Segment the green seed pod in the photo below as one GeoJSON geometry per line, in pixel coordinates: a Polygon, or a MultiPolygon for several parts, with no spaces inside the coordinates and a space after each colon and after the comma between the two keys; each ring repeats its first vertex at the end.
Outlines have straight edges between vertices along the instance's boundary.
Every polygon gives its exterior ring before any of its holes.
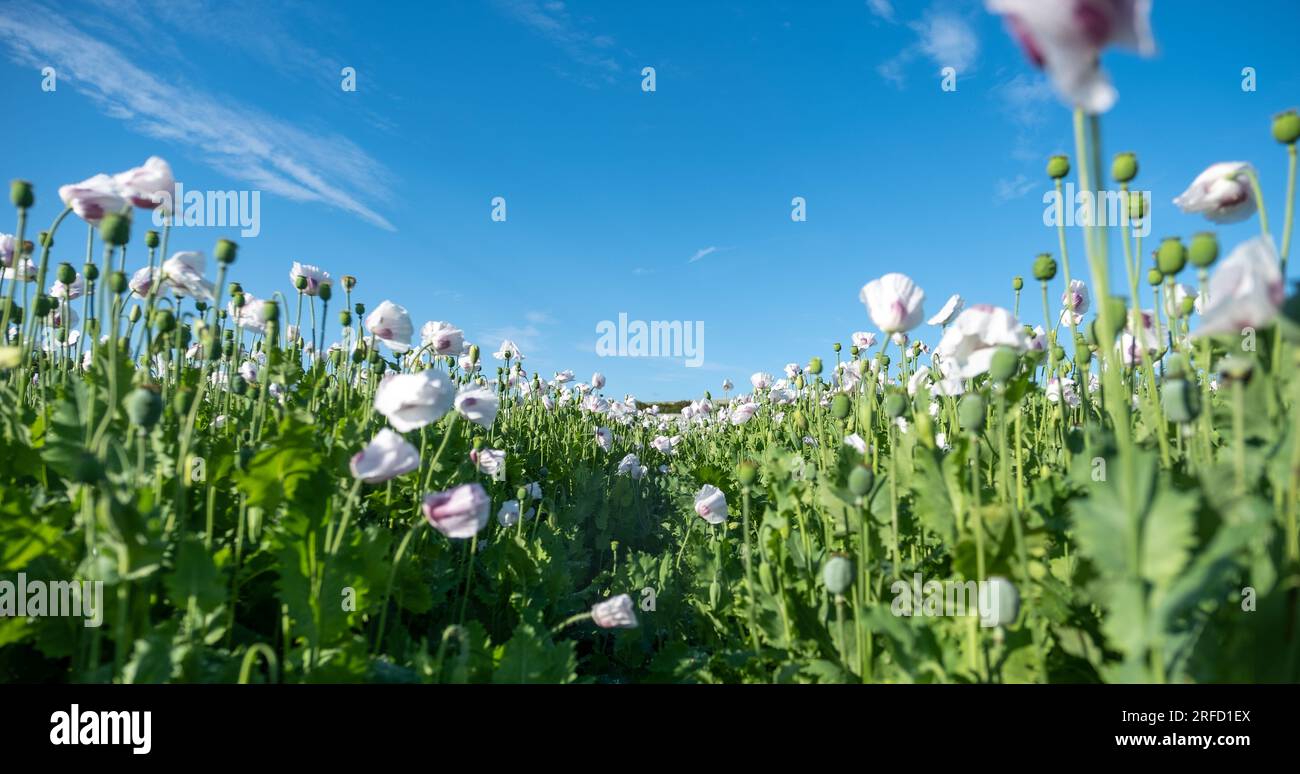
{"type": "Polygon", "coordinates": [[[1184,268],[1187,258],[1187,252],[1179,237],[1169,237],[1164,239],[1156,252],[1156,261],[1158,269],[1168,278],[1176,275],[1184,268]]]}
{"type": "Polygon", "coordinates": [[[906,412],[907,402],[903,395],[897,392],[890,392],[885,398],[883,402],[883,408],[886,415],[891,419],[895,419],[901,416],[906,412]]]}
{"type": "Polygon", "coordinates": [[[1139,191],[1134,191],[1129,193],[1128,198],[1128,212],[1129,218],[1133,221],[1139,221],[1147,215],[1149,208],[1149,196],[1139,191]]]}
{"type": "Polygon", "coordinates": [[[323,302],[328,302],[332,297],[332,285],[329,283],[322,283],[318,289],[318,294],[323,302]]]}
{"type": "Polygon", "coordinates": [[[69,263],[65,262],[61,262],[58,266],[56,272],[56,279],[61,283],[65,285],[71,285],[76,281],[77,273],[73,266],[69,263]]]}
{"type": "Polygon", "coordinates": [[[33,304],[33,308],[34,312],[38,318],[45,318],[53,310],[53,300],[44,294],[37,296],[33,304]]]}
{"type": "Polygon", "coordinates": [[[1157,287],[1163,283],[1163,275],[1158,268],[1153,268],[1149,270],[1147,277],[1149,285],[1153,287],[1157,287]]]}
{"type": "Polygon", "coordinates": [[[1188,260],[1199,269],[1205,269],[1213,265],[1219,255],[1219,247],[1216,235],[1212,232],[1199,232],[1192,237],[1188,251],[1188,260]]]}
{"type": "Polygon", "coordinates": [[[214,255],[218,263],[229,266],[235,262],[238,248],[236,243],[227,239],[219,239],[216,244],[214,251],[214,255]]]}
{"type": "Polygon", "coordinates": [[[1089,368],[1092,358],[1092,350],[1087,346],[1086,342],[1076,342],[1075,353],[1075,363],[1081,369],[1086,370],[1089,368]]]}
{"type": "Polygon", "coordinates": [[[22,180],[13,180],[11,183],[11,202],[17,209],[28,209],[32,207],[34,203],[34,196],[32,184],[30,182],[22,180]]]}
{"type": "Polygon", "coordinates": [[[124,272],[114,270],[109,277],[109,288],[113,294],[122,295],[128,288],[128,279],[124,272]]]}
{"type": "Polygon", "coordinates": [[[141,306],[137,304],[132,306],[128,316],[129,322],[136,323],[142,318],[142,310],[141,306]]]}
{"type": "Polygon", "coordinates": [[[1112,166],[1112,176],[1115,181],[1121,183],[1127,183],[1131,181],[1135,178],[1138,171],[1138,162],[1135,154],[1131,152],[1122,152],[1116,154],[1113,159],[1112,166]]]}
{"type": "Polygon", "coordinates": [[[865,465],[859,464],[852,469],[848,478],[848,485],[850,490],[855,496],[864,497],[870,492],[874,484],[874,475],[871,469],[865,465]]]}
{"type": "Polygon", "coordinates": [[[152,323],[155,331],[161,334],[165,334],[174,330],[176,326],[176,321],[172,312],[167,309],[159,309],[154,312],[152,323]]]}
{"type": "Polygon", "coordinates": [[[1279,143],[1288,144],[1295,144],[1300,135],[1300,119],[1295,110],[1291,109],[1276,115],[1272,123],[1272,134],[1279,143]]]}
{"type": "Polygon", "coordinates": [[[815,375],[820,375],[823,370],[823,364],[820,357],[812,357],[809,362],[808,371],[815,375]]]}
{"type": "Polygon", "coordinates": [[[152,385],[144,385],[129,392],[123,400],[124,409],[131,424],[139,427],[145,431],[151,429],[161,416],[163,408],[163,402],[157,386],[152,385]]]}
{"type": "Polygon", "coordinates": [[[1182,378],[1167,379],[1161,387],[1161,399],[1166,418],[1171,421],[1181,424],[1187,424],[1196,419],[1200,412],[1200,395],[1198,390],[1182,378]]]}
{"type": "Polygon", "coordinates": [[[837,352],[837,353],[841,351],[841,344],[838,342],[834,342],[832,346],[833,351],[837,352]]]}
{"type": "Polygon", "coordinates": [[[958,406],[958,417],[962,428],[969,432],[978,433],[984,426],[986,418],[986,404],[980,393],[970,393],[963,397],[958,406]]]}
{"type": "Polygon", "coordinates": [[[268,300],[263,303],[262,312],[263,321],[268,323],[277,322],[279,319],[279,310],[278,303],[273,300],[268,300]]]}
{"type": "Polygon", "coordinates": [[[834,396],[831,403],[831,413],[833,417],[839,420],[843,420],[849,415],[851,408],[849,397],[841,393],[834,396]]]}
{"type": "Polygon", "coordinates": [[[1046,167],[1046,172],[1051,179],[1058,180],[1067,176],[1070,171],[1070,162],[1068,156],[1064,155],[1052,155],[1048,160],[1046,167]]]}
{"type": "Polygon", "coordinates": [[[1101,308],[1093,323],[1093,334],[1096,340],[1108,342],[1113,342],[1126,325],[1127,308],[1126,299],[1116,296],[1112,296],[1104,301],[1106,307],[1105,311],[1109,316],[1109,321],[1111,330],[1107,332],[1102,326],[1105,316],[1101,308]],[[1098,333],[1104,334],[1097,338],[1098,333]]]}
{"type": "MultiPolygon", "coordinates": [[[[804,375],[800,374],[795,377],[794,385],[797,390],[803,390],[805,386],[805,381],[803,376],[804,375]]],[[[706,393],[706,398],[708,397],[706,393]]]]}
{"type": "Polygon", "coordinates": [[[160,245],[160,233],[154,230],[147,230],[145,237],[145,246],[151,249],[156,248],[160,245]]]}
{"type": "Polygon", "coordinates": [[[95,263],[87,262],[83,267],[82,275],[85,280],[89,282],[96,282],[99,278],[99,270],[95,263]]]}
{"type": "Polygon", "coordinates": [[[801,409],[796,409],[793,416],[794,423],[796,430],[802,433],[806,432],[809,426],[809,424],[806,416],[801,409]]]}
{"type": "Polygon", "coordinates": [[[355,288],[358,279],[352,275],[344,275],[341,279],[345,291],[349,293],[355,288]]]}
{"type": "Polygon", "coordinates": [[[345,328],[350,327],[352,323],[352,317],[351,312],[345,309],[339,313],[339,321],[341,326],[345,328]]]}
{"type": "Polygon", "coordinates": [[[1064,348],[1058,345],[1052,345],[1052,357],[1057,363],[1065,361],[1066,353],[1064,348]]]}
{"type": "Polygon", "coordinates": [[[294,278],[294,285],[297,290],[301,292],[301,291],[305,290],[308,284],[307,276],[299,275],[294,278]]]}
{"type": "Polygon", "coordinates": [[[1180,317],[1184,318],[1190,315],[1195,310],[1195,298],[1189,295],[1184,297],[1181,301],[1180,306],[1180,317]]]}
{"type": "Polygon", "coordinates": [[[113,213],[104,214],[99,226],[101,238],[105,243],[114,247],[119,247],[127,244],[129,240],[131,223],[129,216],[113,213]]]}
{"type": "Polygon", "coordinates": [[[1024,284],[1023,277],[1019,276],[1014,276],[1012,283],[1013,290],[1018,292],[1022,290],[1024,284]]]}
{"type": "Polygon", "coordinates": [[[354,310],[355,314],[359,317],[364,317],[365,313],[365,305],[359,302],[354,304],[354,310]]]}
{"type": "Polygon", "coordinates": [[[365,351],[363,346],[359,346],[352,350],[349,357],[353,364],[360,364],[366,359],[365,351]]]}
{"type": "Polygon", "coordinates": [[[988,373],[994,382],[1004,384],[1016,374],[1019,368],[1019,359],[1017,353],[1009,347],[998,347],[992,356],[988,373]]]}
{"type": "Polygon", "coordinates": [[[1058,267],[1056,262],[1049,253],[1042,253],[1035,259],[1032,269],[1032,273],[1035,279],[1044,282],[1050,281],[1056,277],[1058,267]]]}
{"type": "Polygon", "coordinates": [[[877,359],[880,364],[882,368],[886,369],[890,366],[891,360],[890,356],[882,352],[877,352],[877,359]]]}
{"type": "Polygon", "coordinates": [[[737,478],[743,486],[748,487],[753,485],[757,477],[758,467],[752,460],[744,460],[738,465],[737,472],[737,478]]]}
{"type": "Polygon", "coordinates": [[[860,351],[856,345],[850,345],[850,354],[855,360],[858,356],[860,351]]]}
{"type": "Polygon", "coordinates": [[[835,553],[828,558],[823,569],[823,580],[828,591],[837,596],[843,596],[852,584],[854,572],[852,561],[842,553],[835,553]]]}
{"type": "Polygon", "coordinates": [[[237,395],[244,395],[248,389],[248,383],[239,373],[232,373],[230,379],[230,386],[233,393],[237,395]]]}
{"type": "Polygon", "coordinates": [[[1003,627],[1013,624],[1017,618],[1019,607],[1019,596],[1018,591],[1012,582],[1002,576],[991,576],[984,583],[980,591],[981,625],[988,627],[1003,627]]]}

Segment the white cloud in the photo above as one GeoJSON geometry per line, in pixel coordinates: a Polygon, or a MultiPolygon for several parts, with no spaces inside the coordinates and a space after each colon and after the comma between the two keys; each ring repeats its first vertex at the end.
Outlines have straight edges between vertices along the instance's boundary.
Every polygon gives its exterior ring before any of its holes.
{"type": "Polygon", "coordinates": [[[1050,82],[1044,76],[1019,73],[1009,80],[996,87],[994,91],[1002,103],[1007,116],[1016,123],[1025,126],[1034,126],[1044,123],[1048,116],[1048,109],[1056,107],[1055,94],[1050,82]]]}
{"type": "Polygon", "coordinates": [[[961,75],[966,75],[975,68],[979,53],[979,40],[969,22],[961,15],[930,10],[921,20],[909,22],[907,26],[917,35],[917,40],[877,66],[877,73],[890,84],[901,89],[906,85],[906,71],[908,66],[920,57],[925,57],[935,66],[935,74],[944,67],[952,67],[961,75]]]}
{"type": "Polygon", "coordinates": [[[918,48],[939,68],[952,67],[963,74],[973,66],[979,51],[979,42],[971,26],[960,16],[943,13],[930,13],[922,20],[909,25],[919,36],[918,48]]]}
{"type": "Polygon", "coordinates": [[[346,137],[297,126],[226,97],[206,93],[192,85],[168,82],[154,72],[175,72],[175,64],[157,71],[142,70],[115,47],[85,33],[55,11],[36,4],[18,3],[0,8],[0,40],[18,64],[32,67],[55,66],[62,80],[92,100],[106,115],[126,122],[133,131],[201,153],[214,168],[257,189],[294,200],[318,202],[348,212],[384,229],[395,230],[388,220],[359,200],[362,196],[384,201],[389,195],[392,173],[346,137]]]}

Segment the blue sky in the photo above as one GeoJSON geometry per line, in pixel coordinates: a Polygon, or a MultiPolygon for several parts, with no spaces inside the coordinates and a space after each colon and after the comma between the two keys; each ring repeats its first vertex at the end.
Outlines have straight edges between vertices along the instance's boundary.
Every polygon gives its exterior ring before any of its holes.
{"type": "MultiPolygon", "coordinates": [[[[292,291],[286,274],[293,259],[360,277],[357,296],[372,307],[386,297],[406,306],[416,320],[451,320],[490,353],[504,336],[519,343],[530,369],[607,373],[611,392],[649,399],[683,398],[818,354],[831,359],[830,343],[872,327],[857,294],[863,283],[888,271],[906,271],[927,291],[927,315],[955,291],[974,301],[1011,306],[1010,278],[1028,272],[1034,254],[1057,250],[1056,232],[1042,225],[1045,158],[1073,148],[1069,114],[981,2],[611,2],[523,0],[440,3],[297,3],[104,1],[0,4],[0,90],[7,118],[0,127],[5,174],[37,183],[36,229],[58,213],[57,186],[164,156],[188,189],[261,190],[261,234],[248,240],[224,228],[177,229],[172,248],[206,250],[221,236],[242,243],[235,275],[255,295],[292,291]],[[596,325],[623,312],[633,319],[704,321],[704,358],[698,369],[669,358],[602,358],[595,355],[596,325]],[[957,67],[957,91],[941,91],[939,69],[957,67]],[[789,218],[793,196],[807,199],[807,222],[789,218]],[[507,222],[491,221],[491,199],[506,198],[507,222]],[[44,66],[60,73],[56,92],[41,91],[44,66]],[[656,92],[640,90],[644,66],[656,67],[656,92]],[[340,88],[342,67],[356,68],[357,91],[340,88]]],[[[1103,121],[1105,155],[1133,149],[1142,161],[1137,187],[1154,191],[1153,237],[1190,234],[1208,225],[1169,203],[1206,165],[1241,159],[1258,165],[1275,230],[1282,225],[1285,153],[1269,136],[1271,115],[1300,101],[1295,39],[1300,8],[1285,0],[1263,0],[1245,8],[1207,0],[1157,0],[1152,18],[1159,51],[1151,60],[1114,50],[1103,60],[1121,95],[1103,121]],[[1256,69],[1257,91],[1243,92],[1241,70],[1256,69]]],[[[68,227],[57,240],[54,259],[82,263],[82,232],[68,227]]],[[[1258,232],[1255,220],[1219,230],[1226,249],[1258,232]]],[[[1022,318],[1041,322],[1037,293],[1023,298],[1022,318]]],[[[1070,233],[1072,256],[1083,271],[1081,234],[1070,233]]],[[[934,344],[938,329],[917,330],[934,344]]]]}

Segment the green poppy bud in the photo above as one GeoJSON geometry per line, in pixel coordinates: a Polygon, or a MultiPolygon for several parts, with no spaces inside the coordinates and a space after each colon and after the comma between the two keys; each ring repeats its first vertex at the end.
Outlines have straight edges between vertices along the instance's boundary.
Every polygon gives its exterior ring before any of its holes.
{"type": "Polygon", "coordinates": [[[131,224],[129,216],[113,213],[104,214],[99,226],[101,238],[105,243],[114,247],[118,247],[128,244],[131,224]]]}
{"type": "Polygon", "coordinates": [[[752,486],[756,479],[758,470],[756,464],[751,460],[744,460],[738,465],[737,472],[737,478],[743,486],[747,487],[752,486]]]}
{"type": "Polygon", "coordinates": [[[1300,135],[1300,117],[1293,108],[1279,114],[1274,117],[1272,125],[1272,134],[1279,143],[1288,144],[1295,144],[1300,135]]]}
{"type": "Polygon", "coordinates": [[[1106,312],[1109,316],[1110,330],[1103,328],[1103,320],[1106,316],[1101,313],[1101,308],[1092,325],[1094,341],[1100,341],[1113,342],[1126,325],[1127,306],[1126,301],[1123,297],[1112,296],[1105,300],[1106,312]],[[1098,333],[1109,334],[1098,337],[1098,333]]]}
{"type": "Polygon", "coordinates": [[[861,464],[855,466],[850,473],[848,480],[849,489],[855,496],[862,497],[866,496],[871,490],[874,484],[874,475],[871,469],[865,465],[861,464]]]}
{"type": "Polygon", "coordinates": [[[341,327],[350,327],[352,323],[352,317],[351,312],[345,309],[339,313],[339,319],[341,327]]]}
{"type": "Polygon", "coordinates": [[[971,433],[978,433],[984,426],[986,418],[986,404],[980,393],[969,393],[960,400],[958,408],[958,417],[962,428],[971,433]]]}
{"type": "Polygon", "coordinates": [[[806,416],[801,409],[796,409],[793,416],[795,428],[801,433],[806,432],[809,426],[809,424],[806,416]]]}
{"type": "Polygon", "coordinates": [[[1198,390],[1183,378],[1167,379],[1161,387],[1161,400],[1165,415],[1168,420],[1181,424],[1187,424],[1196,419],[1200,412],[1200,395],[1198,390]]]}
{"type": "Polygon", "coordinates": [[[262,317],[265,322],[276,322],[279,318],[279,312],[278,303],[273,300],[268,300],[264,302],[262,309],[262,317]]]}
{"type": "Polygon", "coordinates": [[[1217,259],[1219,254],[1219,247],[1216,235],[1212,232],[1199,232],[1192,237],[1188,250],[1188,260],[1199,269],[1209,268],[1217,259]]]}
{"type": "Polygon", "coordinates": [[[23,209],[28,209],[32,207],[34,203],[34,194],[32,185],[30,182],[22,180],[13,180],[11,183],[11,202],[16,208],[23,209]]]}
{"type": "Polygon", "coordinates": [[[227,239],[219,239],[215,245],[214,255],[218,263],[229,266],[235,262],[238,247],[236,243],[227,239]]]}
{"type": "Polygon", "coordinates": [[[479,362],[480,350],[477,344],[475,344],[470,346],[469,354],[471,363],[476,364],[479,362]]]}
{"type": "Polygon", "coordinates": [[[897,392],[890,392],[885,398],[883,405],[884,413],[891,419],[895,419],[901,416],[905,413],[907,406],[907,402],[903,396],[897,392]]]}
{"type": "Polygon", "coordinates": [[[1052,353],[1053,359],[1057,362],[1063,362],[1066,354],[1064,348],[1058,345],[1054,345],[1052,348],[1052,353]]]}
{"type": "Polygon", "coordinates": [[[56,279],[61,283],[65,285],[70,285],[74,283],[77,275],[76,271],[70,263],[62,262],[58,266],[56,272],[56,279]]]}
{"type": "Polygon", "coordinates": [[[299,275],[294,278],[294,285],[297,290],[302,291],[306,289],[308,282],[307,276],[299,275]]]}
{"type": "Polygon", "coordinates": [[[123,405],[131,424],[146,430],[151,429],[161,416],[163,408],[163,402],[157,386],[152,385],[144,385],[133,390],[127,394],[123,400],[123,405]]]}
{"type": "Polygon", "coordinates": [[[882,368],[888,369],[891,362],[891,358],[888,354],[881,352],[877,352],[877,359],[880,363],[882,368]]]}
{"type": "Polygon", "coordinates": [[[1138,171],[1138,162],[1135,154],[1131,152],[1122,152],[1116,154],[1113,159],[1112,166],[1112,176],[1115,181],[1121,183],[1127,183],[1131,181],[1135,178],[1138,171]]]}
{"type": "Polygon", "coordinates": [[[1048,175],[1051,179],[1058,180],[1067,176],[1070,171],[1070,162],[1068,156],[1064,155],[1052,155],[1047,162],[1046,170],[1048,175]]]}
{"type": "Polygon", "coordinates": [[[128,320],[132,323],[138,322],[142,316],[142,310],[141,306],[137,304],[132,306],[130,311],[128,314],[128,320]]]}
{"type": "Polygon", "coordinates": [[[1017,292],[1022,290],[1024,284],[1022,276],[1014,276],[1012,283],[1013,290],[1017,292]]]}
{"type": "Polygon", "coordinates": [[[329,283],[322,283],[318,289],[318,294],[323,302],[328,302],[332,296],[332,285],[329,283]]]}
{"type": "Polygon", "coordinates": [[[837,353],[841,351],[841,344],[838,342],[834,342],[832,346],[833,351],[837,352],[837,353]]]}
{"type": "Polygon", "coordinates": [[[151,249],[156,248],[160,245],[160,233],[154,230],[147,230],[145,237],[145,241],[146,247],[151,249]]]}
{"type": "Polygon", "coordinates": [[[1157,266],[1166,277],[1172,277],[1176,275],[1184,268],[1187,258],[1187,251],[1179,238],[1175,237],[1169,237],[1164,239],[1156,252],[1156,260],[1157,266]]]}
{"type": "Polygon", "coordinates": [[[33,304],[33,308],[34,312],[38,318],[44,318],[52,311],[53,305],[53,301],[49,297],[42,294],[37,297],[33,304]]]}
{"type": "Polygon", "coordinates": [[[365,358],[365,353],[364,346],[359,346],[352,350],[349,357],[353,364],[361,364],[365,358]]]}
{"type": "Polygon", "coordinates": [[[849,350],[852,357],[856,359],[858,357],[860,350],[856,345],[851,345],[849,350]]]}
{"type": "Polygon", "coordinates": [[[852,561],[843,554],[837,553],[831,555],[826,562],[823,569],[823,580],[828,591],[837,597],[842,596],[851,586],[854,573],[852,561]]]}
{"type": "Polygon", "coordinates": [[[1016,352],[1008,347],[997,347],[990,361],[989,374],[991,379],[997,383],[1004,383],[1015,375],[1019,367],[1019,359],[1016,352]]]}
{"type": "Polygon", "coordinates": [[[1180,306],[1180,317],[1187,317],[1195,310],[1195,298],[1189,295],[1184,297],[1181,301],[1180,306]]]}
{"type": "Polygon", "coordinates": [[[817,357],[810,358],[808,369],[809,372],[815,375],[821,375],[823,368],[823,364],[821,358],[817,357]]]}
{"type": "Polygon", "coordinates": [[[120,295],[126,291],[128,287],[128,279],[124,272],[114,270],[109,277],[109,289],[115,294],[120,295]]]}
{"type": "Polygon", "coordinates": [[[1163,283],[1163,275],[1158,268],[1153,268],[1149,270],[1147,277],[1149,285],[1153,287],[1157,287],[1163,283]]]}
{"type": "Polygon", "coordinates": [[[99,270],[96,264],[88,262],[83,265],[82,277],[89,282],[97,281],[99,277],[99,270]]]}
{"type": "Polygon", "coordinates": [[[1035,279],[1044,282],[1050,281],[1055,278],[1057,271],[1057,263],[1049,253],[1041,253],[1035,260],[1032,268],[1032,272],[1035,279]]]}
{"type": "Polygon", "coordinates": [[[365,313],[365,305],[359,302],[354,304],[354,310],[355,314],[359,317],[364,317],[365,313]]]}
{"type": "Polygon", "coordinates": [[[851,408],[850,402],[848,397],[842,393],[834,396],[831,403],[831,413],[834,418],[841,420],[845,419],[849,415],[851,408]]]}

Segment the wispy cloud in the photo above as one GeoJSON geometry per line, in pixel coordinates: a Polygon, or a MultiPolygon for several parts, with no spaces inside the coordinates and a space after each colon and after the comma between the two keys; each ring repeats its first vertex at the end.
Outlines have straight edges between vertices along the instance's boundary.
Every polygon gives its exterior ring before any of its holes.
{"type": "Polygon", "coordinates": [[[18,65],[35,67],[54,66],[62,80],[93,101],[105,115],[124,121],[132,131],[201,153],[212,167],[255,188],[293,200],[317,202],[351,213],[383,229],[395,230],[391,223],[360,199],[387,200],[393,175],[351,140],[338,135],[296,125],[225,97],[208,93],[192,85],[168,80],[154,73],[172,73],[176,67],[145,70],[112,45],[85,32],[55,10],[33,3],[12,3],[0,8],[0,41],[18,65]]]}
{"type": "Polygon", "coordinates": [[[891,23],[895,21],[895,10],[890,0],[867,0],[866,4],[868,8],[873,15],[891,23]]]}
{"type": "Polygon", "coordinates": [[[728,247],[708,246],[697,250],[688,260],[688,263],[694,263],[716,253],[725,252],[735,249],[735,247],[728,247]]]}
{"type": "Polygon", "coordinates": [[[916,34],[916,40],[901,50],[894,56],[877,66],[877,73],[888,82],[900,89],[906,85],[906,70],[916,60],[924,58],[934,67],[936,73],[943,68],[952,67],[962,76],[974,70],[979,54],[979,40],[972,27],[965,17],[956,13],[931,9],[919,20],[908,22],[907,26],[916,34]]]}
{"type": "MultiPolygon", "coordinates": [[[[589,30],[590,19],[575,17],[568,5],[560,0],[494,0],[494,5],[509,18],[526,26],[558,47],[574,62],[594,74],[595,78],[604,83],[614,83],[618,74],[626,69],[615,55],[616,40],[610,35],[589,30]]],[[[584,74],[580,79],[590,83],[584,74]]]]}
{"type": "Polygon", "coordinates": [[[1035,188],[1037,183],[1026,175],[1022,173],[1017,175],[1013,178],[1000,178],[995,183],[995,197],[1000,202],[1009,201],[1023,197],[1035,188]]]}
{"type": "Polygon", "coordinates": [[[1047,120],[1049,108],[1055,106],[1054,90],[1045,76],[1017,73],[1015,76],[995,87],[994,92],[1002,104],[1005,113],[1014,123],[1025,126],[1038,126],[1047,120]]]}

